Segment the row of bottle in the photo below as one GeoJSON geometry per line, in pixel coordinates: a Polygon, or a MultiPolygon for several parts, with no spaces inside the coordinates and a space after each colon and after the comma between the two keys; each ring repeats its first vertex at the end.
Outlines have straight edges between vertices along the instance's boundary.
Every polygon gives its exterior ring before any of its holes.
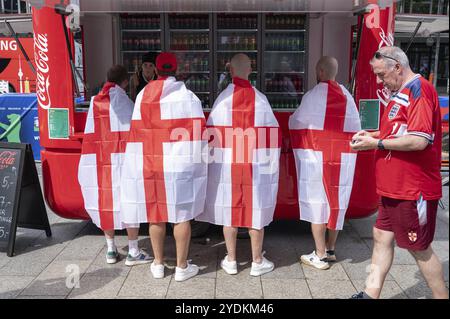
{"type": "MultiPolygon", "coordinates": [[[[122,17],[122,29],[161,29],[160,16],[137,15],[128,15],[122,17]]],[[[218,16],[218,29],[257,29],[257,16],[218,16]]],[[[266,16],[266,29],[303,29],[305,26],[305,19],[301,16],[266,16]]],[[[209,29],[209,20],[208,16],[202,17],[189,17],[171,16],[169,19],[170,28],[175,29],[209,29]]]]}
{"type": "Polygon", "coordinates": [[[265,80],[265,88],[266,92],[289,92],[298,93],[302,92],[303,88],[302,82],[302,78],[298,76],[294,77],[284,76],[273,79],[267,78],[265,80]]]}
{"type": "Polygon", "coordinates": [[[231,36],[221,36],[218,45],[218,50],[255,50],[257,49],[256,40],[256,36],[254,35],[233,35],[231,36]]]}
{"type": "Polygon", "coordinates": [[[123,16],[121,20],[122,22],[122,29],[160,29],[160,20],[159,16],[143,16],[139,15],[137,16],[123,16]]]}
{"type": "Polygon", "coordinates": [[[220,29],[257,29],[257,17],[255,16],[220,16],[219,14],[217,22],[219,30],[220,29]]]}
{"type": "MultiPolygon", "coordinates": [[[[231,59],[234,55],[234,53],[232,54],[228,54],[220,55],[218,59],[218,63],[217,68],[220,72],[227,71],[229,71],[229,69],[227,70],[227,64],[229,64],[231,60],[231,59]]],[[[255,56],[251,55],[249,57],[251,61],[251,67],[253,71],[256,71],[257,69],[257,60],[255,56]]]]}
{"type": "Polygon", "coordinates": [[[137,36],[129,37],[123,36],[122,39],[122,49],[125,50],[161,50],[161,41],[159,37],[159,33],[158,35],[153,35],[137,36]]]}
{"type": "Polygon", "coordinates": [[[210,71],[209,68],[209,59],[207,56],[199,58],[192,55],[187,55],[180,59],[179,60],[179,71],[182,72],[206,72],[210,71]]]}
{"type": "Polygon", "coordinates": [[[170,16],[169,18],[169,22],[170,28],[175,29],[209,29],[209,18],[208,16],[200,17],[188,17],[170,16]]]}
{"type": "Polygon", "coordinates": [[[304,29],[305,25],[305,18],[302,16],[297,15],[295,16],[289,16],[281,15],[279,16],[267,16],[266,19],[266,29],[304,29]]]}
{"type": "MultiPolygon", "coordinates": [[[[209,78],[208,78],[204,76],[191,76],[185,80],[184,81],[187,88],[194,92],[209,92],[209,78]]],[[[181,77],[180,80],[182,80],[181,77]]]]}
{"type": "Polygon", "coordinates": [[[304,40],[303,35],[288,36],[277,34],[268,34],[266,38],[266,50],[289,51],[299,51],[304,50],[304,40]]]}
{"type": "Polygon", "coordinates": [[[170,49],[173,50],[209,50],[209,34],[172,34],[170,49]]]}
{"type": "Polygon", "coordinates": [[[274,109],[296,109],[300,103],[299,99],[295,98],[273,98],[269,100],[271,107],[274,109]]]}

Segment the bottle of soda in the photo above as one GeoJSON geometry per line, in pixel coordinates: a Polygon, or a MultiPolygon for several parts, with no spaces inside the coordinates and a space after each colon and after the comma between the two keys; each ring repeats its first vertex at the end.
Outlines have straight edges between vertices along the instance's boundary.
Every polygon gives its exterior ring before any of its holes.
{"type": "Polygon", "coordinates": [[[242,50],[249,50],[250,48],[249,40],[247,36],[246,35],[243,39],[242,46],[242,50]]]}
{"type": "Polygon", "coordinates": [[[284,51],[286,47],[286,38],[284,37],[280,39],[279,42],[278,47],[277,45],[277,50],[279,50],[284,51]]]}
{"type": "Polygon", "coordinates": [[[269,29],[273,28],[273,18],[272,16],[268,16],[266,19],[266,28],[269,29]]]}

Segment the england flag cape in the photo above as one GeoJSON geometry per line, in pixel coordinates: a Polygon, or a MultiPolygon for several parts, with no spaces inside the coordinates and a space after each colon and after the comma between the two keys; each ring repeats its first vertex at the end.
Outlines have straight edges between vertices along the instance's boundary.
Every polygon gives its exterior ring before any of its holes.
{"type": "Polygon", "coordinates": [[[338,230],[342,229],[352,189],[357,154],[351,150],[349,144],[353,135],[361,129],[359,114],[353,99],[349,92],[342,86],[333,81],[319,83],[303,97],[301,104],[289,120],[290,135],[295,158],[298,186],[298,193],[300,213],[300,219],[316,224],[326,224],[329,229],[338,230]]]}
{"type": "Polygon", "coordinates": [[[107,82],[99,94],[91,99],[82,145],[82,153],[79,164],[78,173],[78,180],[81,187],[85,208],[94,223],[103,230],[122,229],[130,225],[125,225],[122,220],[120,212],[120,169],[133,110],[133,103],[127,96],[124,90],[119,86],[113,83],[107,82]]]}
{"type": "Polygon", "coordinates": [[[176,81],[174,77],[166,77],[150,82],[137,96],[123,164],[121,188],[121,210],[125,223],[159,223],[163,222],[178,223],[190,220],[203,211],[205,200],[207,180],[207,163],[204,159],[207,154],[207,141],[201,138],[206,124],[200,100],[181,82],[176,81]]]}
{"type": "Polygon", "coordinates": [[[232,82],[217,98],[207,122],[210,143],[207,198],[205,212],[195,219],[220,225],[261,229],[272,221],[277,197],[279,178],[279,164],[281,136],[279,126],[266,97],[246,81],[235,77],[232,82]]]}

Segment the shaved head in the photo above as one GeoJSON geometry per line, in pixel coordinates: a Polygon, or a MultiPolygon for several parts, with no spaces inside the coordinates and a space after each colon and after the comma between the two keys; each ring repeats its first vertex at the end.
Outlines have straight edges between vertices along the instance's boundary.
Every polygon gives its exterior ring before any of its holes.
{"type": "Polygon", "coordinates": [[[231,61],[231,67],[230,69],[232,77],[237,77],[242,78],[248,80],[248,77],[252,71],[250,58],[246,55],[242,53],[241,53],[234,55],[231,61]]]}
{"type": "Polygon", "coordinates": [[[338,64],[337,60],[333,57],[329,56],[323,56],[318,62],[316,66],[316,70],[317,78],[318,81],[325,81],[332,80],[334,81],[338,72],[338,64]]]}

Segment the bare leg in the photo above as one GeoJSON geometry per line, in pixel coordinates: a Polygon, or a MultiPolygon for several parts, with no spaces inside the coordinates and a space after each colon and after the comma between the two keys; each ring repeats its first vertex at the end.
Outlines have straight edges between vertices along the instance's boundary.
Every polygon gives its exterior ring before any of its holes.
{"type": "Polygon", "coordinates": [[[113,230],[106,230],[108,231],[104,231],[105,237],[107,239],[114,239],[115,235],[115,231],[113,230]]]}
{"type": "Polygon", "coordinates": [[[374,227],[373,230],[374,245],[372,257],[372,261],[370,273],[367,279],[365,292],[371,297],[377,299],[380,297],[381,291],[386,277],[392,264],[394,255],[394,233],[392,232],[381,230],[374,227]]]}
{"type": "Polygon", "coordinates": [[[311,224],[311,228],[316,248],[316,254],[321,258],[325,256],[326,254],[326,244],[325,239],[326,229],[326,224],[311,224]]]}
{"type": "Polygon", "coordinates": [[[228,258],[227,257],[228,261],[236,261],[236,246],[237,240],[238,228],[234,227],[224,226],[223,229],[224,237],[226,245],[228,258]]]}
{"type": "Polygon", "coordinates": [[[128,240],[137,240],[138,238],[139,228],[127,228],[127,232],[128,240]]]}
{"type": "Polygon", "coordinates": [[[166,223],[159,223],[155,224],[150,224],[149,229],[150,239],[154,255],[154,264],[156,265],[163,264],[164,260],[164,242],[166,234],[166,223]]]}
{"type": "Polygon", "coordinates": [[[327,250],[335,250],[336,243],[339,231],[338,230],[334,230],[328,229],[328,237],[326,242],[326,246],[327,250]]]}
{"type": "Polygon", "coordinates": [[[434,299],[448,299],[449,297],[448,291],[445,285],[442,267],[440,260],[434,252],[430,245],[426,250],[422,251],[413,251],[409,250],[415,259],[428,285],[432,291],[434,299]]]}
{"type": "Polygon", "coordinates": [[[249,229],[249,235],[250,233],[252,252],[253,262],[260,264],[262,261],[262,251],[264,235],[264,229],[259,230],[257,229],[249,229]]]}
{"type": "Polygon", "coordinates": [[[177,267],[182,268],[187,268],[187,259],[189,251],[190,240],[191,236],[191,225],[189,220],[185,222],[179,223],[174,225],[174,236],[176,244],[177,263],[177,267]]]}

